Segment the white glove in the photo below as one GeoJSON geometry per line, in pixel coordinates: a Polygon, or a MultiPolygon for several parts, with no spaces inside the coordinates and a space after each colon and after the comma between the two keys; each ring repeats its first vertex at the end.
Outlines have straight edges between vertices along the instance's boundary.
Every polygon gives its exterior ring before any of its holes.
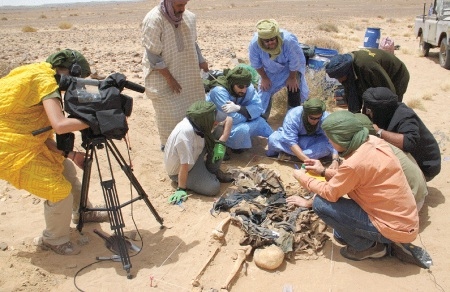
{"type": "Polygon", "coordinates": [[[237,112],[239,111],[241,107],[240,105],[236,105],[235,103],[231,101],[227,101],[227,104],[223,105],[222,106],[222,110],[226,113],[230,113],[237,112]]]}

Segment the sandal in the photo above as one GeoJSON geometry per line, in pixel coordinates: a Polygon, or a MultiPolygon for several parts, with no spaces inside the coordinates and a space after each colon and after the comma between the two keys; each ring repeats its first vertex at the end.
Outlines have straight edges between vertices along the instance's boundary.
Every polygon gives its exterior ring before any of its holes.
{"type": "Polygon", "coordinates": [[[58,245],[53,245],[49,244],[44,241],[42,244],[43,244],[43,246],[50,249],[56,253],[62,255],[76,255],[80,253],[81,251],[81,249],[73,244],[71,241],[58,245]]]}

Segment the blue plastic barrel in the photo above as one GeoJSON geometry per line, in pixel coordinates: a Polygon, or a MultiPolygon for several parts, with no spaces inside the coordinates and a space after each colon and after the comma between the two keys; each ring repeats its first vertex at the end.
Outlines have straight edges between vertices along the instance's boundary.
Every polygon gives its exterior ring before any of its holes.
{"type": "Polygon", "coordinates": [[[380,28],[376,28],[370,27],[366,29],[366,31],[364,39],[364,47],[367,48],[379,48],[380,36],[380,28]]]}

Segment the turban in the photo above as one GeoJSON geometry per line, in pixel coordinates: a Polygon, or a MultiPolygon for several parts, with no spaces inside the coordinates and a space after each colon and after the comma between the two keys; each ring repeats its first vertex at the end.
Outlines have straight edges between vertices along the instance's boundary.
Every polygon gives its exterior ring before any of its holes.
{"type": "MultiPolygon", "coordinates": [[[[217,110],[215,104],[211,102],[201,100],[192,104],[187,110],[186,115],[188,119],[198,134],[205,138],[206,147],[208,152],[212,154],[214,146],[215,140],[212,134],[212,131],[216,117],[217,110]]],[[[220,119],[219,115],[217,118],[220,119]]]]}
{"type": "Polygon", "coordinates": [[[303,124],[307,133],[307,135],[311,135],[314,134],[319,126],[319,123],[315,123],[314,125],[309,122],[308,117],[309,115],[322,114],[326,110],[326,106],[324,102],[322,100],[315,98],[311,98],[304,102],[303,107],[302,118],[303,124]]]}
{"type": "Polygon", "coordinates": [[[303,107],[305,115],[310,115],[321,114],[326,110],[326,106],[324,102],[321,100],[317,98],[311,98],[304,102],[303,107]]]}
{"type": "Polygon", "coordinates": [[[278,23],[273,19],[268,19],[258,21],[256,26],[258,35],[258,45],[262,50],[270,55],[270,59],[273,60],[277,58],[277,56],[281,54],[281,50],[283,42],[280,32],[278,23]],[[262,40],[274,38],[275,36],[277,39],[277,46],[272,49],[266,48],[262,40]]]}
{"type": "Polygon", "coordinates": [[[248,70],[251,74],[251,82],[254,86],[256,88],[260,79],[260,76],[258,72],[251,66],[247,64],[243,63],[240,63],[236,66],[242,67],[248,70]]]}
{"type": "Polygon", "coordinates": [[[398,100],[398,96],[392,92],[389,88],[383,87],[378,87],[374,88],[370,88],[365,91],[362,96],[364,107],[371,110],[373,115],[372,118],[372,122],[382,129],[387,129],[397,109],[399,104],[398,100]]]}
{"type": "Polygon", "coordinates": [[[376,132],[373,126],[373,123],[367,115],[360,113],[355,113],[355,117],[361,122],[363,126],[369,130],[369,134],[374,135],[376,134],[376,132]]]}
{"type": "Polygon", "coordinates": [[[259,39],[269,39],[275,37],[279,35],[279,26],[277,22],[273,19],[268,19],[270,20],[265,19],[265,20],[259,20],[256,26],[259,39]]]}
{"type": "Polygon", "coordinates": [[[239,65],[231,70],[227,69],[224,70],[224,75],[220,76],[216,79],[208,82],[208,86],[212,87],[219,86],[226,88],[229,93],[234,96],[239,98],[234,91],[233,88],[234,85],[244,85],[249,86],[252,81],[252,76],[251,72],[247,69],[239,65]]]}
{"type": "Polygon", "coordinates": [[[77,63],[81,68],[81,77],[84,78],[88,77],[91,73],[89,64],[83,55],[79,51],[69,49],[65,49],[60,51],[49,56],[46,60],[46,62],[51,64],[53,68],[57,67],[61,67],[66,68],[70,70],[73,64],[77,63]]]}
{"type": "Polygon", "coordinates": [[[348,111],[341,110],[330,114],[324,121],[322,124],[322,128],[328,138],[336,144],[340,146],[346,150],[338,154],[342,157],[345,157],[349,155],[361,146],[367,139],[369,134],[369,130],[363,126],[363,124],[356,118],[354,114],[348,111]]]}
{"type": "Polygon", "coordinates": [[[352,56],[349,54],[340,54],[333,56],[330,60],[330,61],[326,66],[325,68],[326,72],[330,78],[333,78],[338,79],[342,77],[346,76],[351,72],[353,60],[352,56]]]}
{"type": "Polygon", "coordinates": [[[226,77],[231,87],[234,85],[244,85],[248,86],[251,84],[252,80],[252,76],[250,71],[240,66],[236,66],[236,67],[229,71],[226,77]]]}
{"type": "Polygon", "coordinates": [[[375,88],[369,88],[364,92],[362,97],[364,102],[364,106],[371,109],[377,108],[384,109],[392,108],[392,107],[396,108],[398,103],[398,96],[392,92],[389,88],[383,87],[377,87],[375,88]]]}

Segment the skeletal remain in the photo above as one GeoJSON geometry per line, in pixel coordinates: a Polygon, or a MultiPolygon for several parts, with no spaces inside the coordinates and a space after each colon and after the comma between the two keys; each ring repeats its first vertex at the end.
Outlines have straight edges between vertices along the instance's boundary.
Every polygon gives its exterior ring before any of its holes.
{"type": "Polygon", "coordinates": [[[196,287],[200,286],[200,278],[208,265],[218,252],[220,249],[222,245],[223,244],[216,243],[216,248],[214,251],[203,265],[202,267],[197,274],[195,278],[192,282],[192,286],[196,287]]]}
{"type": "Polygon", "coordinates": [[[213,238],[219,240],[224,238],[225,234],[224,229],[226,225],[230,222],[231,218],[232,217],[228,214],[226,218],[222,220],[212,232],[212,234],[213,238]]]}
{"type": "Polygon", "coordinates": [[[230,273],[226,280],[224,285],[222,285],[221,289],[225,289],[228,290],[229,285],[238,272],[241,266],[245,261],[246,257],[251,253],[252,249],[253,248],[249,245],[241,247],[240,247],[237,252],[237,258],[234,264],[233,268],[230,273]]]}

